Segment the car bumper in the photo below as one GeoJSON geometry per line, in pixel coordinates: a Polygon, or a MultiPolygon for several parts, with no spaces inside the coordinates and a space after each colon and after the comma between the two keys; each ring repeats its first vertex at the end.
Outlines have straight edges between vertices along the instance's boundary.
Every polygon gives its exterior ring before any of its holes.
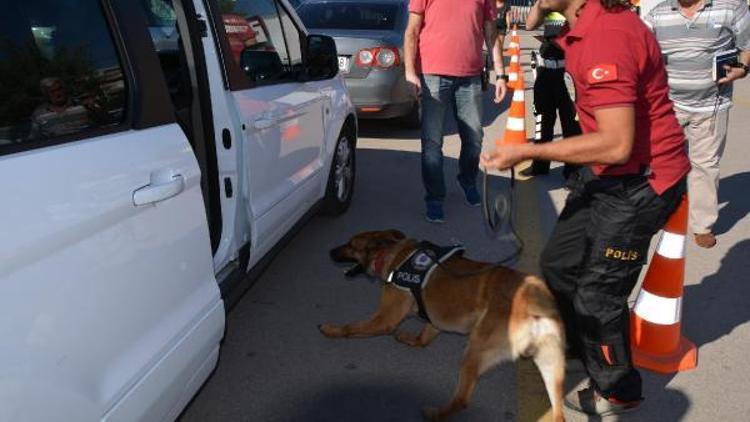
{"type": "Polygon", "coordinates": [[[369,72],[368,76],[364,78],[345,78],[345,82],[357,111],[358,116],[362,118],[388,118],[399,117],[407,114],[412,110],[417,99],[413,87],[406,82],[402,68],[391,70],[383,70],[375,69],[369,72]]]}

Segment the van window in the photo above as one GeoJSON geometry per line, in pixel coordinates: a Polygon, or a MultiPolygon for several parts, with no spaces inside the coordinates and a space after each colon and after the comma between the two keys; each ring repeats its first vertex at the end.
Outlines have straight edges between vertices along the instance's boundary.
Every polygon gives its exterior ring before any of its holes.
{"type": "Polygon", "coordinates": [[[251,81],[257,84],[279,83],[297,80],[301,64],[299,41],[295,40],[293,55],[296,60],[291,60],[288,53],[288,42],[283,31],[283,25],[279,15],[278,6],[274,0],[219,0],[221,15],[231,52],[232,57],[251,81]]]}
{"type": "Polygon", "coordinates": [[[96,129],[114,128],[122,122],[126,98],[126,87],[122,69],[100,2],[96,0],[16,0],[3,3],[3,12],[0,16],[0,154],[22,149],[48,145],[53,142],[90,136],[96,129]]]}

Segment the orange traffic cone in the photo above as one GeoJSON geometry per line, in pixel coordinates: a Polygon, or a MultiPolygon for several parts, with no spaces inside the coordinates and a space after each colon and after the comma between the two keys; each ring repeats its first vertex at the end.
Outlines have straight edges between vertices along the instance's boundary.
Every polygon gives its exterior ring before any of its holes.
{"type": "Polygon", "coordinates": [[[517,87],[519,76],[522,76],[522,72],[520,64],[520,48],[516,46],[513,50],[511,57],[508,73],[508,81],[507,86],[512,89],[518,89],[517,87]]]}
{"type": "Polygon", "coordinates": [[[517,29],[515,25],[511,32],[510,41],[507,49],[505,50],[504,55],[507,56],[512,56],[515,48],[518,48],[520,51],[520,39],[517,33],[517,29]]]}
{"type": "Polygon", "coordinates": [[[513,96],[507,119],[505,132],[502,139],[498,138],[496,141],[496,146],[505,145],[515,145],[527,143],[526,130],[526,116],[525,93],[525,86],[522,72],[518,80],[517,87],[513,92],[513,96]]]}
{"type": "Polygon", "coordinates": [[[693,343],[681,335],[681,308],[685,267],[685,244],[688,216],[688,196],[684,196],[679,206],[667,222],[649,267],[636,303],[631,312],[631,345],[634,365],[660,373],[670,373],[692,369],[697,366],[697,348],[693,343]]]}

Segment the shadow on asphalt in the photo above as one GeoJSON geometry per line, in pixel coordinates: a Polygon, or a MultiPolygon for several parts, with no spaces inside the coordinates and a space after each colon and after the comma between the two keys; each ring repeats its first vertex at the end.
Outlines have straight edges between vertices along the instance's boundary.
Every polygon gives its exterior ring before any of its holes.
{"type": "Polygon", "coordinates": [[[684,308],[691,310],[683,315],[683,334],[691,340],[699,347],[709,344],[731,333],[734,329],[750,320],[750,283],[748,283],[748,274],[750,274],[750,240],[743,240],[733,246],[721,260],[721,265],[717,272],[704,278],[699,284],[686,286],[684,293],[684,308]]]}
{"type": "MultiPolygon", "coordinates": [[[[349,382],[342,382],[304,393],[307,402],[299,408],[290,409],[282,403],[276,404],[289,413],[280,415],[279,420],[302,422],[328,422],[337,421],[368,422],[413,422],[422,420],[420,413],[420,405],[434,406],[444,404],[439,402],[443,397],[428,385],[422,385],[411,383],[392,382],[385,377],[378,380],[359,380],[353,379],[349,382]]],[[[514,421],[512,412],[506,412],[500,417],[492,414],[490,409],[473,406],[455,416],[452,421],[459,422],[468,420],[485,421],[514,421]]]]}
{"type": "Polygon", "coordinates": [[[739,221],[745,217],[750,211],[750,195],[747,194],[747,187],[750,186],[750,171],[743,173],[738,173],[721,179],[719,189],[719,196],[718,200],[719,204],[726,204],[720,211],[718,220],[715,226],[715,233],[722,234],[729,232],[735,225],[739,221]]]}
{"type": "MultiPolygon", "coordinates": [[[[699,365],[702,348],[732,333],[734,329],[750,321],[750,285],[747,281],[747,275],[750,271],[750,240],[743,240],[732,247],[721,261],[721,266],[717,272],[704,278],[699,284],[687,285],[684,291],[683,308],[688,311],[683,313],[682,334],[698,346],[699,365]]],[[[691,404],[690,400],[681,391],[668,387],[677,374],[661,375],[641,370],[644,380],[644,391],[647,397],[640,419],[635,415],[631,418],[621,418],[625,421],[649,420],[642,415],[659,414],[659,421],[682,421],[691,404]]],[[[724,364],[722,369],[729,371],[738,370],[724,364]]]]}

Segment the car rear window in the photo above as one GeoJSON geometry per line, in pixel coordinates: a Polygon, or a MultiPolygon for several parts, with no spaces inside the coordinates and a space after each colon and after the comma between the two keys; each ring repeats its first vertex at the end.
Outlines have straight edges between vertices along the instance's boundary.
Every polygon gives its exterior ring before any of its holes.
{"type": "Polygon", "coordinates": [[[398,4],[335,2],[325,3],[310,3],[304,4],[298,9],[298,13],[307,28],[326,29],[369,30],[394,30],[400,7],[398,4]]]}

